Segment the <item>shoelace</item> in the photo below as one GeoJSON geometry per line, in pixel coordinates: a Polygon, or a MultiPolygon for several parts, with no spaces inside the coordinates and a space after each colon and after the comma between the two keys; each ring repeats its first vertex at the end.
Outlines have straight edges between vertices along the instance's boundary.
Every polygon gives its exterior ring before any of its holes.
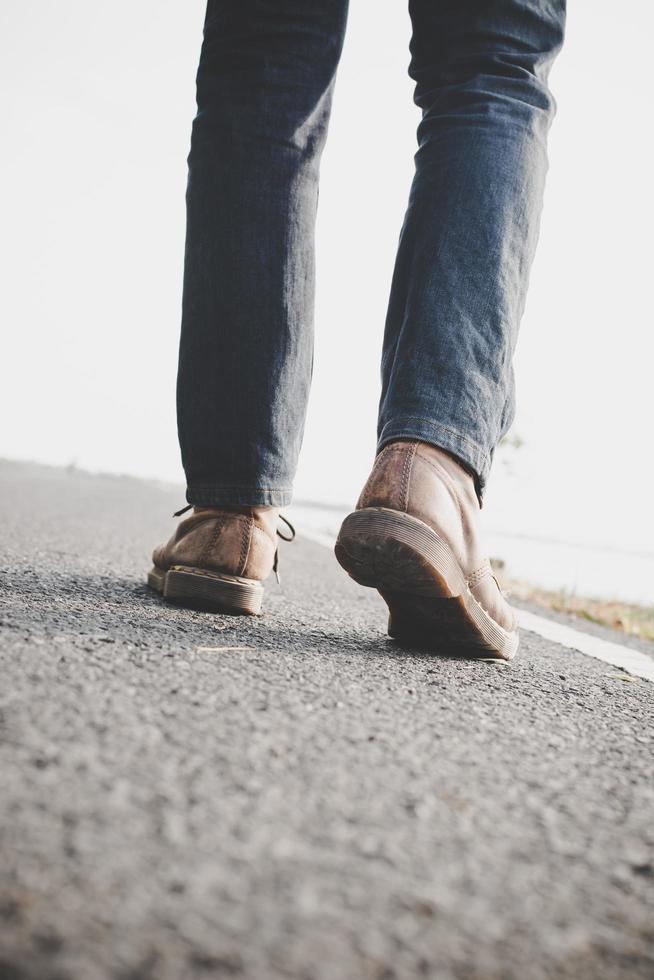
{"type": "MultiPolygon", "coordinates": [[[[286,536],[280,532],[279,528],[276,529],[276,534],[283,540],[289,542],[293,541],[296,535],[296,532],[294,527],[287,518],[280,514],[278,518],[284,522],[290,531],[290,536],[286,536]]],[[[279,549],[276,548],[274,557],[273,568],[277,583],[281,585],[281,578],[279,570],[279,549]]]]}
{"type": "Polygon", "coordinates": [[[285,523],[288,528],[291,536],[287,537],[281,533],[279,529],[276,530],[276,534],[283,540],[288,542],[293,541],[296,536],[296,531],[294,527],[288,519],[281,514],[280,513],[279,519],[285,523]]]}
{"type": "MultiPolygon", "coordinates": [[[[277,518],[284,522],[290,532],[289,536],[282,534],[278,527],[276,530],[276,535],[286,542],[292,542],[296,536],[296,530],[289,520],[280,513],[277,518]]],[[[274,557],[273,570],[278,584],[282,583],[279,571],[279,549],[276,548],[274,557]]],[[[186,513],[193,508],[194,504],[189,504],[174,513],[172,517],[179,517],[186,513]]]]}

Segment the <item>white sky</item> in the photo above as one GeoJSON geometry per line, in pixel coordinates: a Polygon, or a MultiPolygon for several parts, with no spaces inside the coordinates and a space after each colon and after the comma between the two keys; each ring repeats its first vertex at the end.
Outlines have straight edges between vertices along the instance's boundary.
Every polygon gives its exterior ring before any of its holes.
{"type": "MultiPolygon", "coordinates": [[[[103,5],[74,0],[13,0],[0,9],[1,266],[4,274],[0,305],[3,332],[0,455],[182,481],[173,410],[181,290],[186,164],[204,6],[202,0],[119,0],[103,5]]],[[[652,436],[652,185],[650,51],[654,14],[646,0],[574,0],[570,5],[567,44],[550,78],[560,108],[551,133],[550,168],[541,235],[517,357],[518,415],[514,429],[525,441],[509,473],[498,458],[485,509],[490,526],[654,550],[652,436]]],[[[393,261],[411,178],[418,117],[407,72],[409,29],[406,1],[353,0],[322,173],[319,217],[315,379],[296,496],[347,503],[355,499],[374,452],[380,347],[393,261]]]]}

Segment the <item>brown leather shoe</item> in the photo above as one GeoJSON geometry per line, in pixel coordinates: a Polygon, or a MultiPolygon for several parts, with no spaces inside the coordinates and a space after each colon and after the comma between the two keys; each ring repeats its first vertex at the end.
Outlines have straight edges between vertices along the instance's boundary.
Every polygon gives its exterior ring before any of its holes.
{"type": "Polygon", "coordinates": [[[262,583],[277,566],[276,528],[280,510],[272,507],[247,507],[235,509],[206,507],[195,507],[192,515],[180,522],[170,540],[153,551],[153,567],[148,575],[148,584],[169,600],[180,604],[224,613],[254,615],[260,614],[264,590],[262,583]]]}
{"type": "Polygon", "coordinates": [[[339,562],[358,583],[378,589],[390,609],[389,634],[399,640],[426,643],[434,647],[474,648],[508,660],[515,655],[519,640],[517,617],[504,596],[481,548],[478,526],[479,504],[472,477],[449,453],[419,441],[399,441],[388,444],[378,456],[354,512],[344,520],[334,551],[339,562]]]}

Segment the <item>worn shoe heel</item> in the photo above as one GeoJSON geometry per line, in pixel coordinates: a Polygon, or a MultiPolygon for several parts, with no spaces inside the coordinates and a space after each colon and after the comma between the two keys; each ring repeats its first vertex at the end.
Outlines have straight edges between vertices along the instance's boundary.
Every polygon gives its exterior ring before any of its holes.
{"type": "Polygon", "coordinates": [[[167,572],[154,566],[148,574],[148,585],[163,595],[168,601],[188,607],[227,614],[244,615],[259,615],[261,611],[264,589],[259,581],[230,576],[185,566],[172,566],[167,572]]]}
{"type": "Polygon", "coordinates": [[[337,560],[353,579],[362,585],[378,589],[388,606],[390,614],[388,633],[401,641],[442,648],[450,647],[481,650],[503,659],[513,659],[518,645],[518,634],[504,631],[474,598],[453,552],[432,528],[408,514],[375,506],[355,511],[344,520],[335,547],[337,560]]]}

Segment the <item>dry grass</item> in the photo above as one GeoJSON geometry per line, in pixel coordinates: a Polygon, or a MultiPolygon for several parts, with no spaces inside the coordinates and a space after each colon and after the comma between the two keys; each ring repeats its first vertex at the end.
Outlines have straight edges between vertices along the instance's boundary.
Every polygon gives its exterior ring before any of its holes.
{"type": "Polygon", "coordinates": [[[641,606],[634,604],[581,597],[562,590],[550,591],[511,579],[503,572],[503,561],[492,561],[493,567],[503,590],[515,597],[545,608],[570,614],[589,621],[621,630],[626,633],[650,641],[654,641],[654,606],[641,606]]]}

